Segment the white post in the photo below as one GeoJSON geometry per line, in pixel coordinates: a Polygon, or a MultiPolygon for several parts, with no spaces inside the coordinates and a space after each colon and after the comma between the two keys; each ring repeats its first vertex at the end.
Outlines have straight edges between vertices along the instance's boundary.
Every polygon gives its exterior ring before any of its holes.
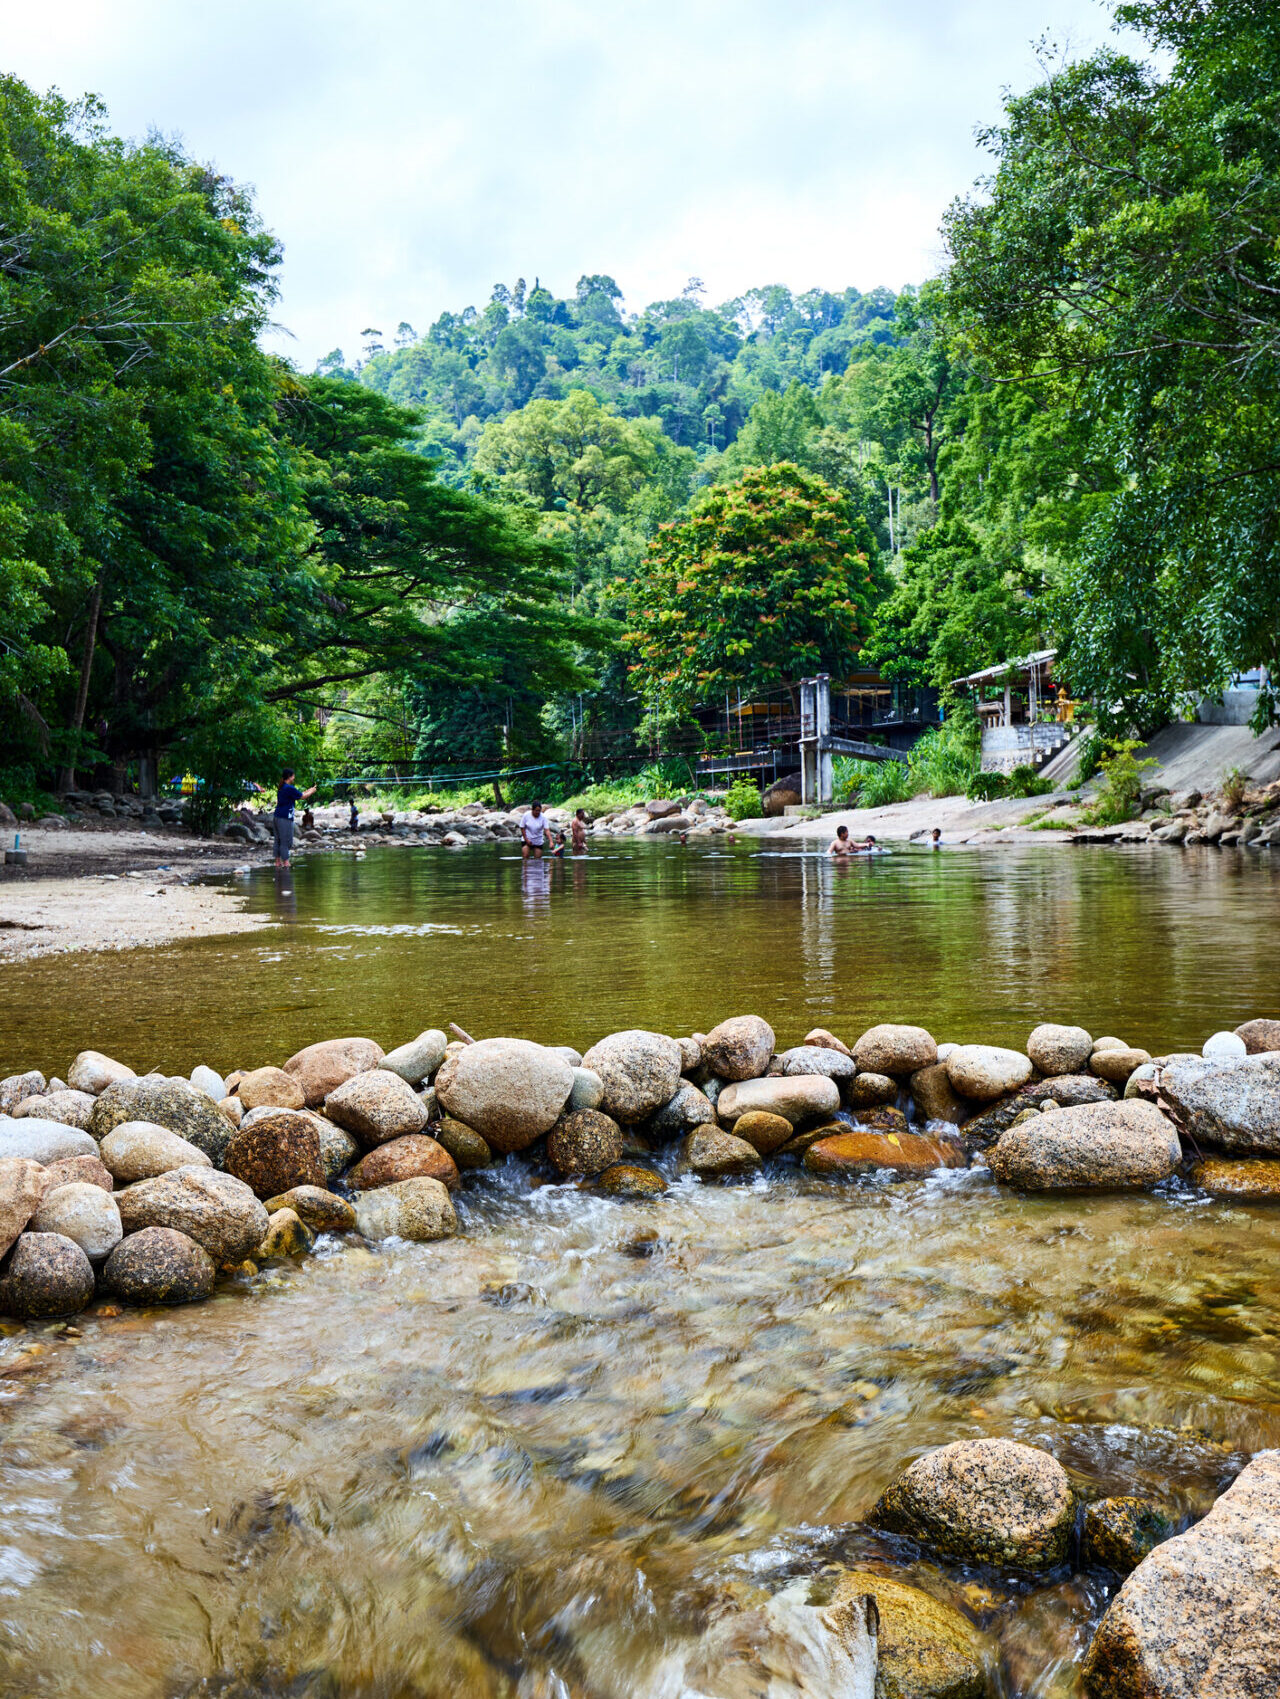
{"type": "Polygon", "coordinates": [[[834,773],[833,756],[828,746],[830,734],[830,676],[823,674],[815,679],[816,790],[819,804],[830,805],[834,796],[834,773]]]}
{"type": "Polygon", "coordinates": [[[816,800],[818,784],[817,761],[817,680],[805,678],[800,685],[801,724],[800,729],[801,776],[801,800],[804,805],[810,805],[816,800]]]}

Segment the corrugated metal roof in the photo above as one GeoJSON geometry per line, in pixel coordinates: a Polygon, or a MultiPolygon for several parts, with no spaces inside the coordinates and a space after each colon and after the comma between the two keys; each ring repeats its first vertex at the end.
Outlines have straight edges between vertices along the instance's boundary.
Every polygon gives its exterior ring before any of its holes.
{"type": "Polygon", "coordinates": [[[1056,658],[1057,650],[1053,648],[1034,652],[1024,657],[989,667],[952,681],[953,685],[977,684],[1001,679],[1012,670],[1030,671],[1033,666],[1039,667],[1056,658]]]}

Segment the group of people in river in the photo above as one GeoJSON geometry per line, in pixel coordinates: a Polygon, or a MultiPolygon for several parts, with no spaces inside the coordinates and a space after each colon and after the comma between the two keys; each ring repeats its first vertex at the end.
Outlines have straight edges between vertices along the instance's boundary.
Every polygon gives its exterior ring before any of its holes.
{"type": "MultiPolygon", "coordinates": [[[[541,860],[548,851],[553,857],[563,858],[566,848],[566,837],[564,832],[557,833],[545,814],[541,801],[534,801],[521,818],[520,825],[523,860],[541,860]]],[[[580,807],[576,811],[570,823],[569,846],[573,856],[587,853],[587,818],[585,809],[580,807]]]]}

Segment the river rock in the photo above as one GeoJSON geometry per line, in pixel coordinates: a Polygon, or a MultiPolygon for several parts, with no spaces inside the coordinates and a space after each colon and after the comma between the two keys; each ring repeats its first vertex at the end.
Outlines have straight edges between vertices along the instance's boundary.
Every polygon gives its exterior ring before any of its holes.
{"type": "Polygon", "coordinates": [[[171,1305],[199,1301],[209,1296],[215,1284],[215,1264],[205,1249],[182,1231],[157,1225],[130,1234],[115,1247],[103,1270],[104,1288],[126,1302],[140,1306],[171,1305]]]}
{"type": "Polygon", "coordinates": [[[731,1084],[722,1091],[716,1103],[717,1118],[726,1126],[733,1126],[741,1116],[751,1110],[761,1110],[784,1117],[795,1127],[806,1121],[833,1116],[840,1106],[840,1092],[835,1082],[823,1076],[808,1075],[791,1077],[772,1077],[731,1084]]]}
{"type": "Polygon", "coordinates": [[[26,1117],[20,1120],[0,1119],[0,1158],[26,1158],[45,1165],[69,1156],[97,1154],[97,1143],[89,1133],[63,1124],[34,1117],[26,1117]]]}
{"type": "Polygon", "coordinates": [[[44,1167],[41,1174],[42,1197],[46,1197],[60,1186],[79,1183],[95,1185],[108,1192],[112,1192],[114,1188],[113,1177],[97,1156],[81,1155],[61,1159],[44,1167]]]}
{"type": "Polygon", "coordinates": [[[669,1102],[680,1086],[682,1058],[680,1048],[672,1038],[654,1032],[632,1029],[610,1035],[592,1047],[584,1056],[584,1065],[599,1074],[604,1083],[603,1110],[622,1125],[637,1125],[669,1102]]]}
{"type": "Polygon", "coordinates": [[[961,1124],[961,1132],[970,1147],[983,1147],[997,1139],[1028,1108],[1038,1108],[1046,1101],[1052,1101],[1062,1108],[1078,1106],[1085,1103],[1116,1101],[1120,1095],[1114,1086],[1091,1075],[1076,1075],[1040,1081],[1024,1087],[961,1124]]]}
{"type": "Polygon", "coordinates": [[[853,1052],[859,1070],[884,1075],[908,1075],[935,1063],[937,1059],[937,1047],[934,1039],[925,1029],[915,1026],[886,1023],[874,1026],[863,1033],[856,1043],[853,1052]]]}
{"type": "Polygon", "coordinates": [[[1280,1052],[1280,1019],[1271,1019],[1259,1018],[1244,1023],[1235,1029],[1236,1034],[1244,1041],[1248,1055],[1272,1052],[1280,1052]]]}
{"type": "Polygon", "coordinates": [[[144,1121],[166,1127],[203,1151],[217,1164],[222,1160],[232,1128],[215,1103],[185,1081],[136,1079],[117,1082],[107,1087],[98,1098],[91,1117],[89,1130],[99,1143],[118,1125],[128,1122],[144,1121]]]}
{"type": "Polygon", "coordinates": [[[1209,1157],[1195,1164],[1191,1171],[1191,1180],[1210,1196],[1229,1201],[1260,1203],[1280,1203],[1280,1160],[1272,1158],[1229,1158],[1209,1157]]]}
{"type": "Polygon", "coordinates": [[[1090,1066],[1099,1077],[1111,1083],[1121,1086],[1125,1085],[1136,1069],[1151,1061],[1150,1053],[1140,1048],[1109,1048],[1092,1056],[1090,1066]]]}
{"type": "Polygon", "coordinates": [[[1085,1563],[1103,1565],[1121,1575],[1128,1575],[1158,1545],[1170,1537],[1173,1530],[1166,1515],[1148,1500],[1133,1495],[1096,1500],[1085,1507],[1083,1522],[1083,1546],[1085,1563]]]}
{"type": "Polygon", "coordinates": [[[916,1459],[883,1494],[872,1515],[875,1524],[919,1540],[940,1553],[971,1561],[1010,1564],[1032,1570],[1052,1568],[1065,1559],[1074,1522],[1075,1498],[1065,1471],[1050,1454],[1004,1438],[957,1441],[916,1459]]]}
{"type": "Polygon", "coordinates": [[[115,1180],[128,1183],[160,1175],[177,1168],[189,1166],[213,1166],[210,1158],[203,1150],[164,1127],[144,1120],[120,1123],[104,1138],[100,1147],[101,1161],[115,1180]]]}
{"type": "Polygon", "coordinates": [[[320,1141],[321,1161],[326,1180],[332,1182],[348,1169],[362,1154],[361,1147],[352,1135],[323,1116],[311,1111],[305,1112],[315,1127],[320,1141]]]}
{"type": "Polygon", "coordinates": [[[549,1048],[521,1039],[500,1037],[478,1041],[445,1060],[434,1079],[438,1101],[445,1112],[481,1134],[491,1149],[503,1155],[522,1150],[551,1129],[565,1105],[573,1085],[573,1071],[566,1059],[549,1048]]]}
{"type": "Polygon", "coordinates": [[[1093,1039],[1083,1027],[1045,1023],[1034,1028],[1027,1041],[1027,1055],[1038,1070],[1045,1076],[1075,1075],[1088,1065],[1092,1053],[1093,1039]]]}
{"type": "Polygon", "coordinates": [[[248,1185],[229,1173],[192,1166],[139,1182],[116,1195],[125,1234],[130,1234],[151,1226],[173,1227],[202,1245],[219,1267],[232,1267],[250,1257],[266,1231],[267,1213],[248,1185]]]}
{"type": "Polygon", "coordinates": [[[43,1195],[43,1166],[36,1160],[18,1157],[0,1159],[0,1256],[6,1253],[37,1211],[43,1195]]]}
{"type": "Polygon", "coordinates": [[[1172,1176],[1181,1161],[1181,1146],[1173,1123],[1155,1106],[1136,1099],[1125,1102],[1089,1105],[1049,1111],[1004,1133],[990,1155],[991,1174],[1000,1182],[1033,1191],[1140,1191],[1172,1176]]]}
{"type": "Polygon", "coordinates": [[[112,1194],[93,1184],[71,1183],[57,1188],[45,1196],[31,1222],[31,1231],[44,1234],[60,1234],[79,1245],[91,1262],[100,1261],[110,1253],[123,1235],[117,1202],[112,1194]]]}
{"type": "Polygon", "coordinates": [[[604,1097],[604,1083],[600,1076],[592,1070],[581,1066],[573,1066],[572,1071],[572,1084],[567,1105],[570,1109],[596,1109],[602,1104],[604,1097]]]}
{"type": "Polygon", "coordinates": [[[802,1579],[776,1593],[764,1603],[718,1614],[696,1643],[669,1651],[645,1683],[629,1691],[703,1699],[871,1699],[881,1692],[876,1676],[877,1654],[875,1607],[867,1596],[811,1607],[809,1584],[802,1579]]]}
{"type": "Polygon", "coordinates": [[[29,1098],[43,1096],[47,1086],[46,1077],[40,1072],[35,1070],[9,1076],[0,1081],[0,1115],[11,1115],[18,1104],[29,1098]]]}
{"type": "Polygon", "coordinates": [[[1243,1058],[1249,1053],[1244,1040],[1234,1032],[1218,1031],[1206,1040],[1202,1048],[1202,1054],[1205,1059],[1221,1062],[1228,1062],[1243,1058]]]}
{"type": "Polygon", "coordinates": [[[1219,1064],[1194,1058],[1175,1061],[1161,1071],[1160,1091],[1180,1124],[1196,1142],[1217,1145],[1228,1151],[1251,1155],[1280,1155],[1280,1053],[1252,1055],[1233,1063],[1219,1064]]]}
{"type": "Polygon", "coordinates": [[[25,1318],[55,1317],[74,1314],[82,1310],[94,1295],[93,1268],[79,1244],[60,1234],[27,1231],[17,1239],[0,1282],[0,1313],[25,1318]]]}
{"type": "Polygon", "coordinates": [[[98,1096],[110,1086],[118,1082],[137,1078],[134,1070],[97,1051],[89,1050],[78,1053],[68,1072],[67,1083],[70,1089],[81,1091],[93,1096],[98,1096]]]}
{"type": "Polygon", "coordinates": [[[87,1130],[95,1099],[87,1093],[69,1090],[26,1099],[16,1105],[12,1113],[14,1119],[35,1118],[56,1122],[83,1130],[87,1130]]]}
{"type": "Polygon", "coordinates": [[[969,1107],[955,1091],[945,1065],[938,1063],[910,1075],[909,1090],[918,1115],[927,1122],[938,1121],[959,1126],[969,1117],[969,1107]]]}
{"type": "Polygon", "coordinates": [[[852,1056],[853,1052],[846,1043],[826,1029],[815,1028],[805,1035],[803,1042],[804,1047],[815,1047],[831,1049],[847,1056],[852,1056]]]}
{"type": "Polygon", "coordinates": [[[238,1083],[236,1093],[244,1109],[266,1108],[299,1110],[305,1107],[306,1099],[302,1084],[296,1076],[276,1067],[262,1067],[243,1074],[238,1083]]]}
{"type": "Polygon", "coordinates": [[[228,1121],[232,1129],[241,1125],[245,1114],[244,1107],[237,1096],[229,1095],[217,1101],[218,1110],[228,1121]]]}
{"type": "Polygon", "coordinates": [[[432,1127],[432,1131],[437,1141],[450,1155],[459,1169],[464,1171],[477,1169],[489,1166],[493,1159],[489,1144],[473,1129],[452,1117],[446,1117],[438,1124],[432,1127]]]}
{"type": "Polygon", "coordinates": [[[702,1065],[702,1041],[700,1037],[689,1036],[677,1038],[676,1042],[681,1052],[682,1075],[689,1076],[695,1073],[702,1065]]]}
{"type": "Polygon", "coordinates": [[[202,1064],[193,1069],[189,1077],[189,1083],[198,1091],[209,1097],[217,1104],[228,1095],[225,1079],[211,1067],[202,1064]]]}
{"type": "Polygon", "coordinates": [[[360,1194],[355,1206],[358,1231],[366,1238],[376,1240],[398,1237],[417,1242],[429,1242],[452,1236],[458,1230],[456,1217],[447,1189],[439,1182],[426,1176],[402,1181],[360,1194]]]}
{"type": "Polygon", "coordinates": [[[652,1116],[646,1127],[647,1134],[656,1141],[663,1142],[684,1136],[696,1126],[712,1123],[716,1120],[715,1106],[705,1093],[690,1081],[682,1080],[674,1096],[652,1116]]]}
{"type": "Polygon", "coordinates": [[[1155,1061],[1141,1065],[1135,1069],[1126,1082],[1122,1094],[1125,1099],[1140,1097],[1152,1102],[1157,1101],[1159,1068],[1155,1061]]]}
{"type": "Polygon", "coordinates": [[[426,1176],[438,1180],[450,1190],[456,1189],[460,1180],[459,1169],[452,1156],[436,1139],[422,1134],[412,1134],[386,1142],[366,1154],[348,1173],[347,1182],[354,1190],[368,1190],[420,1176],[426,1176]]]}
{"type": "Polygon", "coordinates": [[[563,1058],[569,1065],[572,1070],[582,1066],[582,1053],[572,1046],[564,1045],[554,1045],[548,1047],[563,1058]]]}
{"type": "Polygon", "coordinates": [[[887,1169],[902,1178],[922,1177],[942,1167],[961,1167],[965,1165],[963,1152],[946,1141],[912,1135],[859,1130],[850,1130],[821,1139],[810,1145],[803,1158],[805,1168],[812,1173],[826,1177],[853,1177],[887,1169]]]}
{"type": "Polygon", "coordinates": [[[875,1599],[879,1617],[876,1693],[879,1699],[988,1699],[988,1656],[981,1633],[959,1610],[918,1588],[884,1575],[854,1570],[838,1580],[831,1603],[839,1605],[869,1594],[875,1599]]]}
{"type": "Polygon", "coordinates": [[[784,1117],[763,1110],[752,1110],[739,1117],[732,1127],[733,1136],[748,1143],[763,1157],[768,1157],[778,1150],[792,1138],[794,1130],[791,1123],[784,1117]]]}
{"type": "Polygon", "coordinates": [[[275,1113],[233,1132],[226,1148],[223,1164],[227,1172],[245,1183],[259,1199],[273,1196],[299,1185],[322,1186],[325,1178],[318,1132],[303,1116],[275,1113]]]}
{"type": "Polygon", "coordinates": [[[725,1020],[713,1028],[701,1043],[701,1064],[707,1071],[728,1082],[749,1080],[764,1075],[775,1049],[775,1035],[769,1024],[757,1015],[744,1015],[725,1020]]]}
{"type": "Polygon", "coordinates": [[[297,1077],[302,1085],[307,1108],[318,1108],[330,1093],[359,1073],[378,1067],[384,1058],[382,1048],[371,1040],[360,1038],[344,1038],[319,1042],[303,1048],[284,1063],[284,1071],[297,1077]]]}
{"type": "Polygon", "coordinates": [[[380,1067],[398,1075],[412,1086],[419,1086],[436,1072],[443,1062],[448,1041],[444,1032],[438,1029],[428,1029],[412,1040],[389,1053],[381,1060],[380,1067]]]}
{"type": "Polygon", "coordinates": [[[857,1067],[852,1058],[832,1049],[816,1046],[800,1046],[784,1052],[778,1059],[783,1077],[794,1077],[808,1075],[824,1075],[842,1085],[853,1080],[857,1073],[857,1067]]]}
{"type": "Polygon", "coordinates": [[[650,1169],[626,1163],[618,1163],[596,1176],[594,1182],[596,1189],[607,1195],[621,1198],[642,1199],[659,1195],[667,1190],[667,1182],[658,1174],[650,1169]]]}
{"type": "Polygon", "coordinates": [[[992,1102],[1018,1089],[1030,1080],[1033,1070],[1029,1057],[1013,1050],[987,1045],[958,1045],[949,1055],[945,1064],[951,1082],[958,1095],[983,1103],[992,1102]]]}
{"type": "Polygon", "coordinates": [[[746,1141],[711,1125],[693,1129],[682,1143],[678,1158],[678,1171],[695,1173],[702,1178],[721,1178],[753,1172],[760,1167],[761,1158],[756,1149],[746,1141]]]}
{"type": "Polygon", "coordinates": [[[1096,1056],[1105,1050],[1121,1050],[1130,1048],[1124,1040],[1112,1035],[1104,1035],[1094,1040],[1091,1054],[1096,1056]]]}
{"type": "Polygon", "coordinates": [[[896,1099],[899,1089],[897,1081],[890,1076],[872,1072],[859,1072],[853,1080],[842,1083],[841,1094],[844,1102],[850,1109],[865,1109],[893,1103],[896,1099]]]}
{"type": "Polygon", "coordinates": [[[1280,1693],[1280,1583],[1277,1572],[1277,1530],[1280,1526],[1280,1449],[1258,1453],[1207,1515],[1190,1529],[1158,1545],[1124,1582],[1098,1627],[1083,1666],[1084,1688],[1090,1699],[1258,1699],[1280,1693]]]}
{"type": "Polygon", "coordinates": [[[267,1230],[254,1256],[255,1261],[281,1260],[306,1254],[313,1248],[314,1234],[291,1207],[281,1207],[269,1215],[267,1230]]]}
{"type": "Polygon", "coordinates": [[[264,1202],[269,1218],[279,1210],[289,1209],[315,1233],[339,1233],[353,1231],[356,1223],[354,1208],[347,1200],[330,1191],[315,1186],[299,1186],[264,1202]]]}
{"type": "Polygon", "coordinates": [[[324,1105],[326,1117],[353,1134],[366,1146],[375,1146],[412,1134],[420,1133],[429,1120],[427,1110],[411,1086],[398,1075],[378,1067],[356,1075],[327,1096],[324,1105]]]}
{"type": "Polygon", "coordinates": [[[619,1125],[610,1117],[596,1110],[572,1110],[560,1117],[547,1137],[547,1154],[555,1170],[564,1177],[588,1177],[596,1175],[617,1164],[623,1153],[623,1136],[619,1125]]]}

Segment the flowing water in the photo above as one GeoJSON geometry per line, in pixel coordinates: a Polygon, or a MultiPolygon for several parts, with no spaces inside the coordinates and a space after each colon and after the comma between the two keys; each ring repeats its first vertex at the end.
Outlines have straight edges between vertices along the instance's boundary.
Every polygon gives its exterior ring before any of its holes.
{"type": "MultiPolygon", "coordinates": [[[[1178,1183],[1151,1197],[1027,1201],[970,1170],[903,1185],[827,1183],[776,1165],[766,1179],[714,1188],[680,1180],[653,1203],[620,1203],[538,1179],[517,1161],[466,1182],[459,1239],[431,1246],[326,1242],[311,1260],[229,1284],[190,1311],[86,1316],[69,1332],[14,1328],[0,1343],[0,1693],[99,1698],[640,1699],[659,1691],[659,1669],[722,1611],[841,1566],[896,1572],[960,1606],[985,1632],[993,1696],[1076,1696],[1080,1658],[1113,1582],[1073,1561],[1047,1578],[945,1563],[867,1523],[878,1492],[912,1455],[955,1438],[1006,1434],[1050,1449],[1086,1493],[1151,1492],[1182,1521],[1201,1514],[1256,1449],[1280,1443],[1280,1214],[1212,1204],[1178,1183]]],[[[768,1013],[786,1043],[819,1021],[851,1037],[874,1017],[921,1018],[939,1034],[1021,1041],[1048,1014],[1163,1049],[1280,1006],[1274,924],[1280,879],[1258,858],[1049,850],[889,858],[847,869],[743,846],[721,855],[631,846],[578,865],[526,869],[495,854],[401,851],[298,865],[292,882],[256,881],[249,900],[285,913],[270,933],[134,955],[32,963],[0,978],[7,1065],[55,1066],[84,1041],[163,1067],[280,1059],[299,1042],[348,1030],[396,1042],[430,1021],[579,1043],[629,1023],[685,1031],[746,1008],[768,1013]]]]}

